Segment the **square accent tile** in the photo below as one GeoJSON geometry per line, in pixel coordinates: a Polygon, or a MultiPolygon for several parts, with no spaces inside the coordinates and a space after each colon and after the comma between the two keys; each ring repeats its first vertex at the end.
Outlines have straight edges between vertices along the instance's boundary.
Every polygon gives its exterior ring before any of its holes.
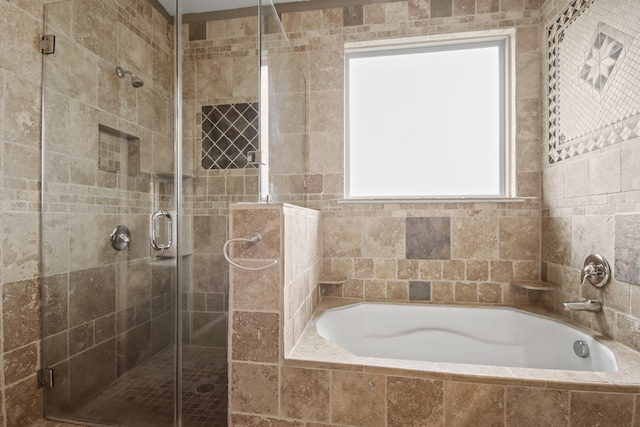
{"type": "Polygon", "coordinates": [[[257,103],[226,104],[202,107],[202,157],[201,162],[202,168],[207,170],[216,169],[239,169],[256,166],[248,164],[247,156],[248,152],[257,150],[259,143],[258,135],[259,123],[259,108],[257,103]]]}

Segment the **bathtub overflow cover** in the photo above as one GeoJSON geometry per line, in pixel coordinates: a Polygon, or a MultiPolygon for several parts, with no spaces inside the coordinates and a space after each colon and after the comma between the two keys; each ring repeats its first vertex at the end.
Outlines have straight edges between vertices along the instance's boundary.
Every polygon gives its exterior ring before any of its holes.
{"type": "Polygon", "coordinates": [[[588,346],[584,341],[578,340],[573,343],[573,347],[575,354],[579,357],[583,358],[587,358],[588,357],[590,352],[588,346]]]}

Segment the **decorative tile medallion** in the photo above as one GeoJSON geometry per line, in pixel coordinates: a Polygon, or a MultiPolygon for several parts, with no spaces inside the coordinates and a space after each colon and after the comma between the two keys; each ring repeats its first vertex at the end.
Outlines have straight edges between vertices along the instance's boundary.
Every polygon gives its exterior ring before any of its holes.
{"type": "Polygon", "coordinates": [[[247,156],[248,152],[257,150],[258,145],[258,133],[259,125],[258,102],[254,103],[244,103],[207,106],[202,106],[202,159],[201,163],[203,169],[239,169],[256,166],[248,164],[247,156]]]}
{"type": "Polygon", "coordinates": [[[635,138],[640,135],[640,75],[637,71],[640,66],[640,27],[636,24],[640,19],[640,3],[636,0],[618,0],[614,8],[598,0],[574,0],[547,29],[548,41],[548,86],[547,90],[549,162],[554,163],[635,138]]]}

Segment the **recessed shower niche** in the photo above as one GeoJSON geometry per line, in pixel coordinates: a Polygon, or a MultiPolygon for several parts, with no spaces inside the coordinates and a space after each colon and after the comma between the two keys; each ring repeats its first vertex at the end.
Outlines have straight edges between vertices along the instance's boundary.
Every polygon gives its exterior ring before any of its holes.
{"type": "Polygon", "coordinates": [[[100,171],[118,174],[125,174],[131,177],[136,177],[140,172],[140,140],[138,137],[101,124],[99,126],[99,138],[98,167],[100,171]]]}

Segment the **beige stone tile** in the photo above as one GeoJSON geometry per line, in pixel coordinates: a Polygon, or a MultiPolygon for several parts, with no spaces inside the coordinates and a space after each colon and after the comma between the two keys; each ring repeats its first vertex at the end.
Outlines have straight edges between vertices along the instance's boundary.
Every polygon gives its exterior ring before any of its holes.
{"type": "Polygon", "coordinates": [[[367,427],[385,426],[385,377],[380,375],[339,371],[333,371],[331,377],[331,422],[339,424],[367,427]]]}
{"type": "Polygon", "coordinates": [[[36,213],[6,213],[2,215],[2,281],[5,283],[15,282],[23,280],[31,279],[39,275],[39,215],[36,213]]]}
{"type": "Polygon", "coordinates": [[[343,128],[344,118],[343,120],[344,108],[343,103],[344,95],[343,91],[333,91],[311,92],[309,98],[309,128],[311,132],[328,132],[339,133],[343,132],[343,128]]]}
{"type": "Polygon", "coordinates": [[[489,279],[489,263],[486,261],[466,261],[466,280],[475,281],[485,281],[489,279]]]}
{"type": "Polygon", "coordinates": [[[621,154],[621,191],[631,191],[640,189],[640,175],[637,171],[637,166],[640,161],[640,146],[633,144],[622,149],[621,154]]]}
{"type": "Polygon", "coordinates": [[[83,270],[70,273],[69,280],[69,326],[75,326],[115,312],[116,296],[116,280],[115,265],[112,264],[107,266],[83,270]]]}
{"type": "Polygon", "coordinates": [[[589,164],[588,168],[589,174],[589,195],[617,193],[621,190],[621,149],[614,149],[597,153],[589,158],[589,164]]]}
{"type": "MultiPolygon", "coordinates": [[[[442,262],[438,261],[424,260],[420,260],[419,263],[420,276],[419,278],[423,280],[443,280],[443,266],[442,262]]],[[[444,261],[447,263],[451,263],[451,261],[444,261]]]]}
{"type": "Polygon", "coordinates": [[[453,16],[463,16],[474,15],[476,11],[475,12],[476,7],[475,0],[453,0],[453,16]]]}
{"type": "Polygon", "coordinates": [[[258,57],[250,55],[251,56],[233,58],[233,97],[245,97],[257,99],[259,97],[258,84],[259,80],[258,73],[258,57]]]}
{"type": "Polygon", "coordinates": [[[311,424],[300,421],[278,419],[270,417],[231,413],[231,425],[235,427],[299,427],[310,426],[311,424]]]}
{"type": "Polygon", "coordinates": [[[408,5],[408,19],[417,20],[429,19],[431,9],[429,0],[409,0],[408,5]]]}
{"type": "Polygon", "coordinates": [[[354,298],[363,299],[365,295],[364,284],[364,280],[348,280],[343,287],[343,296],[346,298],[354,298]]]}
{"type": "Polygon", "coordinates": [[[236,243],[231,250],[233,257],[238,258],[267,259],[278,259],[281,255],[280,251],[281,241],[281,216],[280,209],[236,209],[232,211],[232,237],[237,238],[244,238],[248,237],[255,232],[259,232],[262,237],[262,241],[259,245],[254,245],[247,243],[236,243]]]}
{"type": "Polygon", "coordinates": [[[134,307],[150,302],[152,293],[151,288],[151,266],[147,260],[136,260],[134,261],[124,262],[116,264],[116,310],[121,310],[127,307],[134,307]]]}
{"type": "Polygon", "coordinates": [[[499,426],[504,425],[505,391],[505,387],[499,385],[467,383],[448,381],[444,383],[444,426],[456,426],[475,425],[482,426],[499,426]]]}
{"type": "Polygon", "coordinates": [[[611,260],[615,259],[615,220],[613,216],[586,215],[572,217],[571,242],[571,267],[579,269],[583,268],[585,258],[590,254],[595,253],[602,254],[607,260],[611,260]]]}
{"type": "Polygon", "coordinates": [[[98,391],[103,389],[104,385],[109,383],[115,380],[116,366],[116,351],[115,340],[110,340],[91,349],[81,353],[70,359],[69,365],[70,377],[69,381],[70,391],[70,401],[72,405],[81,402],[86,399],[86,396],[94,394],[98,391]],[[103,369],[94,369],[98,365],[103,369]]]}
{"type": "Polygon", "coordinates": [[[409,299],[409,295],[408,284],[403,281],[387,281],[387,289],[386,291],[387,299],[392,300],[398,300],[405,301],[409,299]]]}
{"type": "Polygon", "coordinates": [[[282,367],[281,372],[280,399],[280,413],[288,418],[321,421],[329,421],[330,399],[330,372],[326,370],[316,370],[300,368],[296,368],[282,367]]]}
{"type": "MultiPolygon", "coordinates": [[[[117,28],[114,32],[114,23],[118,22],[116,9],[109,4],[99,0],[88,0],[90,1],[78,2],[73,4],[72,12],[74,40],[82,46],[88,49],[97,55],[108,60],[112,63],[117,63],[120,58],[118,54],[118,45],[123,44],[127,44],[126,48],[132,47],[128,43],[134,44],[131,40],[125,42],[121,37],[118,43],[114,43],[114,39],[118,40],[117,28]]],[[[142,43],[141,39],[138,43],[142,43]]]]}
{"type": "Polygon", "coordinates": [[[309,83],[311,91],[329,91],[342,90],[344,83],[344,53],[340,50],[326,50],[324,51],[312,51],[310,58],[310,81],[309,83]]]}
{"type": "MultiPolygon", "coordinates": [[[[518,53],[516,60],[516,74],[518,77],[516,84],[516,96],[518,99],[529,98],[538,98],[540,91],[541,73],[539,55],[537,52],[532,52],[528,53],[518,53]]],[[[513,1],[513,0],[505,0],[507,1],[513,1]]],[[[519,1],[522,2],[522,0],[514,0],[519,1]]]]}
{"type": "MultiPolygon", "coordinates": [[[[272,95],[269,100],[270,104],[270,113],[274,119],[270,125],[270,131],[275,134],[302,133],[306,132],[307,118],[306,112],[307,110],[306,97],[304,93],[283,93],[272,95]]],[[[334,110],[323,111],[323,113],[336,115],[334,110]]],[[[330,108],[334,108],[326,104],[324,104],[319,107],[323,109],[330,108]]],[[[331,130],[329,129],[311,129],[316,131],[331,130]]],[[[312,109],[315,104],[311,104],[308,108],[312,109]]]]}
{"type": "Polygon", "coordinates": [[[247,312],[234,312],[233,315],[231,336],[232,360],[261,362],[268,363],[277,363],[279,359],[279,314],[275,313],[247,312]]]}
{"type": "Polygon", "coordinates": [[[275,311],[279,310],[280,271],[276,268],[271,268],[257,272],[237,269],[231,270],[233,286],[232,301],[234,309],[239,310],[258,310],[275,311]]]}
{"type": "Polygon", "coordinates": [[[375,266],[374,279],[394,279],[397,277],[396,268],[396,259],[375,259],[375,266]]]}
{"type": "Polygon", "coordinates": [[[7,387],[4,391],[6,409],[6,426],[33,426],[42,416],[43,410],[42,395],[41,391],[37,388],[37,382],[34,375],[12,386],[7,387]]]}
{"type": "Polygon", "coordinates": [[[455,301],[454,294],[454,284],[451,282],[432,282],[431,289],[431,300],[434,302],[450,303],[455,301]]]}
{"type": "Polygon", "coordinates": [[[603,393],[575,392],[571,392],[570,417],[571,425],[607,425],[616,426],[631,425],[633,419],[634,407],[633,396],[629,394],[603,393]]]}
{"type": "Polygon", "coordinates": [[[332,217],[323,217],[322,224],[323,246],[324,257],[360,257],[362,253],[361,239],[362,229],[362,220],[358,218],[332,217]]]}
{"type": "Polygon", "coordinates": [[[542,194],[545,201],[552,201],[562,199],[564,198],[564,169],[558,166],[554,167],[548,168],[543,171],[542,182],[542,186],[544,190],[542,194]]]}
{"type": "Polygon", "coordinates": [[[559,426],[557,427],[569,425],[569,392],[562,390],[517,387],[507,387],[506,392],[506,425],[513,426],[520,425],[525,426],[530,425],[559,426]]]}
{"type": "Polygon", "coordinates": [[[231,97],[233,94],[233,58],[218,58],[214,60],[205,60],[196,62],[195,75],[195,88],[197,96],[202,99],[224,97],[231,97]]]}
{"type": "Polygon", "coordinates": [[[365,25],[380,24],[385,22],[385,10],[383,4],[366,4],[363,8],[363,20],[365,25]]]}
{"type": "Polygon", "coordinates": [[[570,263],[571,253],[571,218],[555,217],[542,217],[542,229],[541,248],[542,260],[558,264],[567,265],[570,263]]]}
{"type": "Polygon", "coordinates": [[[451,222],[451,246],[452,258],[465,259],[494,259],[498,258],[498,223],[497,218],[471,217],[452,217],[451,222]]]}
{"type": "Polygon", "coordinates": [[[420,265],[419,261],[415,260],[403,260],[401,259],[397,261],[397,279],[414,280],[418,280],[420,277],[420,265]]]}
{"type": "Polygon", "coordinates": [[[540,252],[540,218],[536,217],[531,218],[519,217],[504,217],[499,219],[499,237],[500,259],[525,260],[534,260],[538,259],[540,252]]]}
{"type": "Polygon", "coordinates": [[[315,132],[310,134],[309,139],[309,157],[314,160],[309,163],[309,172],[314,173],[330,173],[341,174],[344,170],[344,164],[343,135],[335,133],[315,132]]]}
{"type": "Polygon", "coordinates": [[[3,69],[9,70],[12,74],[21,75],[26,81],[39,82],[41,77],[41,65],[42,57],[35,47],[35,42],[42,31],[42,23],[34,17],[42,16],[42,5],[37,2],[27,2],[21,1],[22,5],[28,9],[32,14],[21,12],[13,3],[3,5],[0,14],[0,36],[3,40],[12,42],[6,43],[0,55],[0,63],[3,69]]]}
{"type": "Polygon", "coordinates": [[[443,413],[443,382],[416,378],[387,377],[387,426],[428,425],[442,425],[444,420],[443,413]]]}
{"type": "Polygon", "coordinates": [[[4,354],[3,366],[4,372],[4,378],[5,384],[12,384],[22,380],[34,374],[37,370],[39,366],[39,348],[35,343],[4,354]]]}
{"type": "Polygon", "coordinates": [[[405,258],[405,221],[401,218],[387,218],[369,217],[363,219],[362,242],[362,252],[363,256],[388,258],[393,257],[401,259],[405,258]]]}
{"type": "Polygon", "coordinates": [[[455,295],[454,297],[456,302],[478,302],[478,287],[477,283],[456,282],[454,286],[454,291],[455,295]]]}
{"type": "Polygon", "coordinates": [[[56,38],[56,53],[61,55],[48,57],[44,81],[46,86],[79,101],[91,106],[95,106],[97,100],[98,78],[97,68],[98,64],[98,57],[72,40],[62,34],[56,38]]]}
{"type": "Polygon", "coordinates": [[[388,2],[384,4],[385,23],[392,24],[396,24],[403,23],[407,21],[408,8],[406,2],[388,2]]]}
{"type": "Polygon", "coordinates": [[[492,281],[500,282],[504,282],[513,279],[513,263],[510,261],[490,261],[490,277],[492,281]]]}
{"type": "Polygon", "coordinates": [[[229,408],[231,412],[245,412],[258,414],[273,415],[277,414],[278,410],[278,392],[279,374],[277,365],[267,365],[247,363],[231,363],[230,370],[229,399],[229,408]]]}
{"type": "MultiPolygon", "coordinates": [[[[5,140],[36,148],[40,147],[41,120],[40,116],[41,102],[40,87],[34,83],[40,81],[40,77],[36,80],[31,81],[23,80],[24,76],[29,71],[23,71],[15,75],[9,73],[5,73],[4,105],[4,110],[3,127],[5,140]]],[[[29,163],[32,167],[35,163],[29,163]]],[[[6,170],[3,174],[7,175],[6,170]]]]}
{"type": "Polygon", "coordinates": [[[570,162],[563,166],[564,168],[564,181],[565,197],[569,198],[578,197],[583,197],[589,195],[589,161],[586,159],[580,159],[576,161],[570,162]]]}
{"type": "Polygon", "coordinates": [[[384,280],[364,280],[364,295],[365,299],[371,300],[375,300],[386,299],[386,284],[384,280]]]}
{"type": "MultiPolygon", "coordinates": [[[[270,168],[273,173],[292,174],[290,173],[303,174],[307,171],[306,149],[307,141],[304,134],[284,134],[280,135],[274,135],[270,147],[270,168]]],[[[323,162],[319,157],[321,153],[315,152],[317,154],[309,157],[314,159],[314,164],[323,162]]],[[[322,168],[316,165],[308,172],[322,172],[322,168]]],[[[313,134],[310,141],[309,148],[311,150],[320,148],[317,146],[313,148],[313,134]]],[[[335,153],[327,153],[328,157],[333,157],[335,153]]]]}
{"type": "Polygon", "coordinates": [[[483,303],[500,303],[503,301],[502,296],[502,286],[497,283],[479,283],[478,286],[478,302],[483,303]]]}

